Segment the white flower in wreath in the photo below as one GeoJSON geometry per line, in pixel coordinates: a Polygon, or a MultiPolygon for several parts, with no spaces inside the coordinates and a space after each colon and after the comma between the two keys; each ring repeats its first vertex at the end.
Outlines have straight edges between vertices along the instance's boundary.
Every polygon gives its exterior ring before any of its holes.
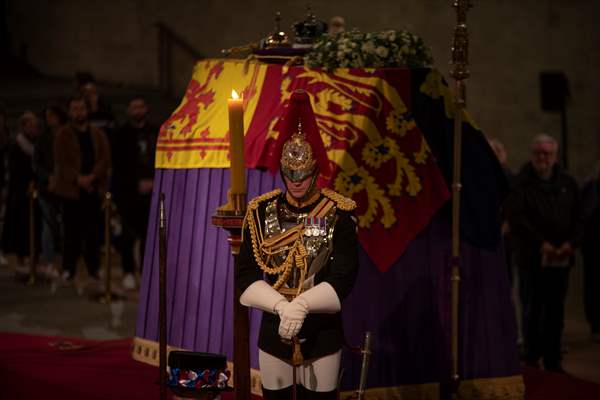
{"type": "Polygon", "coordinates": [[[382,58],[386,58],[388,56],[389,52],[389,51],[386,47],[380,46],[378,48],[377,46],[376,53],[377,55],[382,58]]]}
{"type": "Polygon", "coordinates": [[[337,54],[337,58],[340,60],[344,59],[345,55],[346,54],[342,51],[338,51],[337,54]]]}
{"type": "Polygon", "coordinates": [[[364,43],[363,44],[361,47],[362,52],[367,53],[373,53],[375,49],[374,43],[370,41],[368,41],[364,43]]]}
{"type": "Polygon", "coordinates": [[[395,31],[389,31],[388,36],[388,40],[392,42],[396,40],[396,35],[395,31]]]}

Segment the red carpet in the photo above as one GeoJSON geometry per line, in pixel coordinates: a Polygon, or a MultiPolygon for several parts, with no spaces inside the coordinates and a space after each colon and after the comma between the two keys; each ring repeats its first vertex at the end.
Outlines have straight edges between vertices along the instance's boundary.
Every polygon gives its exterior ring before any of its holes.
{"type": "Polygon", "coordinates": [[[530,368],[524,367],[523,373],[526,389],[526,400],[600,400],[600,385],[572,377],[567,375],[547,372],[540,369],[530,368]]]}
{"type": "MultiPolygon", "coordinates": [[[[84,400],[146,400],[159,399],[158,373],[156,368],[133,360],[130,355],[131,339],[96,341],[81,339],[37,336],[21,334],[0,333],[0,399],[23,400],[41,399],[48,400],[84,400]]],[[[223,400],[233,400],[233,395],[229,392],[223,396],[223,400]]]]}
{"type": "MultiPolygon", "coordinates": [[[[5,333],[0,333],[0,399],[27,400],[41,398],[48,400],[58,399],[65,400],[75,399],[98,400],[150,400],[159,398],[156,368],[133,360],[130,355],[131,339],[102,341],[5,333]]],[[[524,375],[528,400],[600,400],[600,385],[584,381],[564,375],[552,374],[540,370],[525,368],[524,375]]],[[[222,396],[226,400],[233,400],[233,395],[229,393],[222,396]]]]}

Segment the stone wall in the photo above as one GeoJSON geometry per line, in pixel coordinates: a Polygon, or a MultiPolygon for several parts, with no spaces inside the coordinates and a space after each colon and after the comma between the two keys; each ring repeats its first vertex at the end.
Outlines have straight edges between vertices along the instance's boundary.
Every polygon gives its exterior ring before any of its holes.
{"type": "MultiPolygon", "coordinates": [[[[595,109],[600,102],[600,84],[596,76],[600,66],[600,33],[595,21],[600,11],[600,2],[593,0],[521,0],[478,0],[468,16],[472,78],[468,81],[468,107],[484,131],[506,143],[511,166],[516,169],[527,159],[529,142],[534,133],[545,132],[558,137],[560,130],[560,115],[542,112],[540,106],[539,72],[545,70],[565,71],[570,82],[572,100],[568,113],[570,170],[580,179],[588,175],[595,160],[600,159],[600,115],[595,109]]],[[[275,10],[282,11],[284,28],[304,16],[304,1],[283,1],[231,0],[227,1],[173,0],[166,2],[155,0],[55,0],[42,2],[33,0],[6,0],[8,29],[14,50],[26,49],[29,60],[37,69],[48,75],[71,76],[78,70],[91,70],[99,79],[131,85],[151,86],[157,84],[157,31],[153,24],[161,20],[207,57],[219,56],[220,49],[257,40],[267,34],[273,27],[272,17],[275,10]]],[[[366,31],[373,30],[407,28],[422,36],[431,47],[439,69],[448,77],[451,38],[455,19],[450,0],[411,0],[332,1],[312,0],[313,7],[319,16],[326,20],[335,15],[345,16],[348,26],[366,31]]],[[[181,94],[189,78],[194,60],[180,49],[174,49],[172,66],[177,93],[181,94]]]]}

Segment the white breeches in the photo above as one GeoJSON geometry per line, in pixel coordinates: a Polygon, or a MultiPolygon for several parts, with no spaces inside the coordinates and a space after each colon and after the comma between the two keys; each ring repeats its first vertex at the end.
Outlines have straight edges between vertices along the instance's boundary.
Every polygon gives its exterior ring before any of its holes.
{"type": "MultiPolygon", "coordinates": [[[[319,392],[329,392],[337,389],[341,356],[341,350],[337,352],[317,359],[309,363],[307,362],[297,368],[296,374],[296,382],[309,390],[319,392]]],[[[289,364],[259,349],[259,364],[261,375],[262,385],[269,390],[279,390],[291,386],[293,382],[293,367],[289,364]]]]}

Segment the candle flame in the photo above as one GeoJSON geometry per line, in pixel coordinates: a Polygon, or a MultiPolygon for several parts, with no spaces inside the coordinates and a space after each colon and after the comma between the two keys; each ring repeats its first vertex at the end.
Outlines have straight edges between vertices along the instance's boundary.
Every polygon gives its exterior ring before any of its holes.
{"type": "Polygon", "coordinates": [[[234,90],[232,90],[232,95],[231,93],[232,99],[239,99],[239,97],[238,93],[234,90]]]}

